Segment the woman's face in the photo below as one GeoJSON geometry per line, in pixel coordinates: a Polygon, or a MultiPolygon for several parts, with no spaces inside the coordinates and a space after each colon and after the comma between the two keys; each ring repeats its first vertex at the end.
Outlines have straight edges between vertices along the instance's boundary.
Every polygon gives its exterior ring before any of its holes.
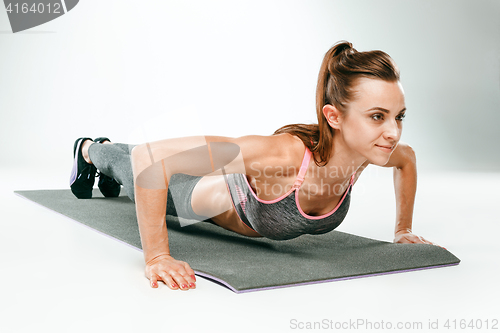
{"type": "Polygon", "coordinates": [[[371,163],[378,165],[385,165],[396,147],[400,139],[402,131],[402,122],[405,115],[405,107],[404,92],[400,82],[388,82],[378,79],[360,78],[356,86],[354,98],[349,104],[345,113],[341,118],[339,129],[346,145],[371,163]]]}

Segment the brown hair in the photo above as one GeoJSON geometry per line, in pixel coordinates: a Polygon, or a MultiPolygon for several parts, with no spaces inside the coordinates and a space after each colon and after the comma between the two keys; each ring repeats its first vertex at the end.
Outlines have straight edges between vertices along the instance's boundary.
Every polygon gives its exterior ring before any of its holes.
{"type": "Polygon", "coordinates": [[[332,149],[334,129],[327,122],[322,111],[323,107],[328,104],[335,106],[340,112],[345,112],[347,104],[352,100],[354,88],[357,79],[363,77],[379,79],[390,82],[399,81],[399,71],[395,63],[387,53],[379,50],[360,52],[353,48],[352,44],[346,41],[340,41],[330,48],[324,57],[319,74],[316,93],[316,108],[318,124],[292,124],[284,126],[276,130],[274,134],[287,133],[294,135],[301,139],[306,147],[314,154],[315,163],[320,166],[324,166],[329,161],[332,149]]]}

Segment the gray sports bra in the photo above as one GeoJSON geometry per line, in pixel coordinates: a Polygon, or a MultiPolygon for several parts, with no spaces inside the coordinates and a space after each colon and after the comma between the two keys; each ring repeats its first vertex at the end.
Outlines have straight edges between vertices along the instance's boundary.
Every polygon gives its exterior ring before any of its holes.
{"type": "Polygon", "coordinates": [[[346,215],[349,208],[351,191],[354,179],[354,174],[351,178],[350,184],[336,207],[328,213],[320,216],[311,216],[304,213],[300,206],[298,198],[298,191],[304,179],[312,154],[306,147],[302,164],[294,184],[290,190],[279,198],[272,200],[264,200],[257,197],[244,174],[227,174],[227,184],[235,210],[243,223],[264,237],[276,240],[285,240],[295,238],[303,234],[322,234],[331,231],[340,225],[346,215]]]}

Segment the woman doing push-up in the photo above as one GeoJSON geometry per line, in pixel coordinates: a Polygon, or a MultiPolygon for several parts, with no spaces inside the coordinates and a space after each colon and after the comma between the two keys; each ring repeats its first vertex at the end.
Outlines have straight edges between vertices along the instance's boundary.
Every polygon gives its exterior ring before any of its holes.
{"type": "Polygon", "coordinates": [[[328,232],[339,226],[348,211],[352,187],[366,166],[370,164],[393,168],[396,197],[396,222],[394,243],[432,243],[412,233],[412,218],[417,179],[415,153],[408,144],[400,142],[406,107],[398,69],[393,60],[383,51],[358,52],[349,42],[339,42],[326,53],[320,69],[316,97],[317,124],[297,124],[284,126],[270,136],[246,136],[237,138],[205,136],[170,139],[133,146],[111,142],[106,138],[79,138],[74,145],[75,162],[70,182],[73,193],[79,198],[91,198],[96,168],[100,171],[99,187],[105,196],[118,196],[122,185],[128,196],[135,202],[140,234],[146,265],[145,271],[152,287],[157,287],[160,280],[172,289],[186,290],[195,288],[195,275],[188,263],[174,259],[170,254],[165,215],[170,214],[185,218],[211,222],[221,227],[249,237],[265,237],[278,240],[292,239],[303,234],[320,234],[328,232]]]}

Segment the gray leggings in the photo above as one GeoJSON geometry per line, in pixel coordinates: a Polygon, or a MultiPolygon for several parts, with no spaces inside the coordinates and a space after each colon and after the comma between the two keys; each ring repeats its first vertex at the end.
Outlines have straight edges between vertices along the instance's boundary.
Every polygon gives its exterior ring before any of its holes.
{"type": "MultiPolygon", "coordinates": [[[[123,188],[130,199],[135,203],[133,177],[130,154],[135,145],[131,145],[119,143],[107,144],[93,143],[89,148],[89,157],[92,162],[101,173],[116,180],[123,188]]],[[[167,215],[179,216],[183,218],[201,221],[208,220],[208,218],[203,216],[198,215],[193,211],[191,203],[192,193],[196,185],[202,177],[193,176],[184,174],[174,174],[170,180],[168,191],[167,206],[167,215]]]]}

